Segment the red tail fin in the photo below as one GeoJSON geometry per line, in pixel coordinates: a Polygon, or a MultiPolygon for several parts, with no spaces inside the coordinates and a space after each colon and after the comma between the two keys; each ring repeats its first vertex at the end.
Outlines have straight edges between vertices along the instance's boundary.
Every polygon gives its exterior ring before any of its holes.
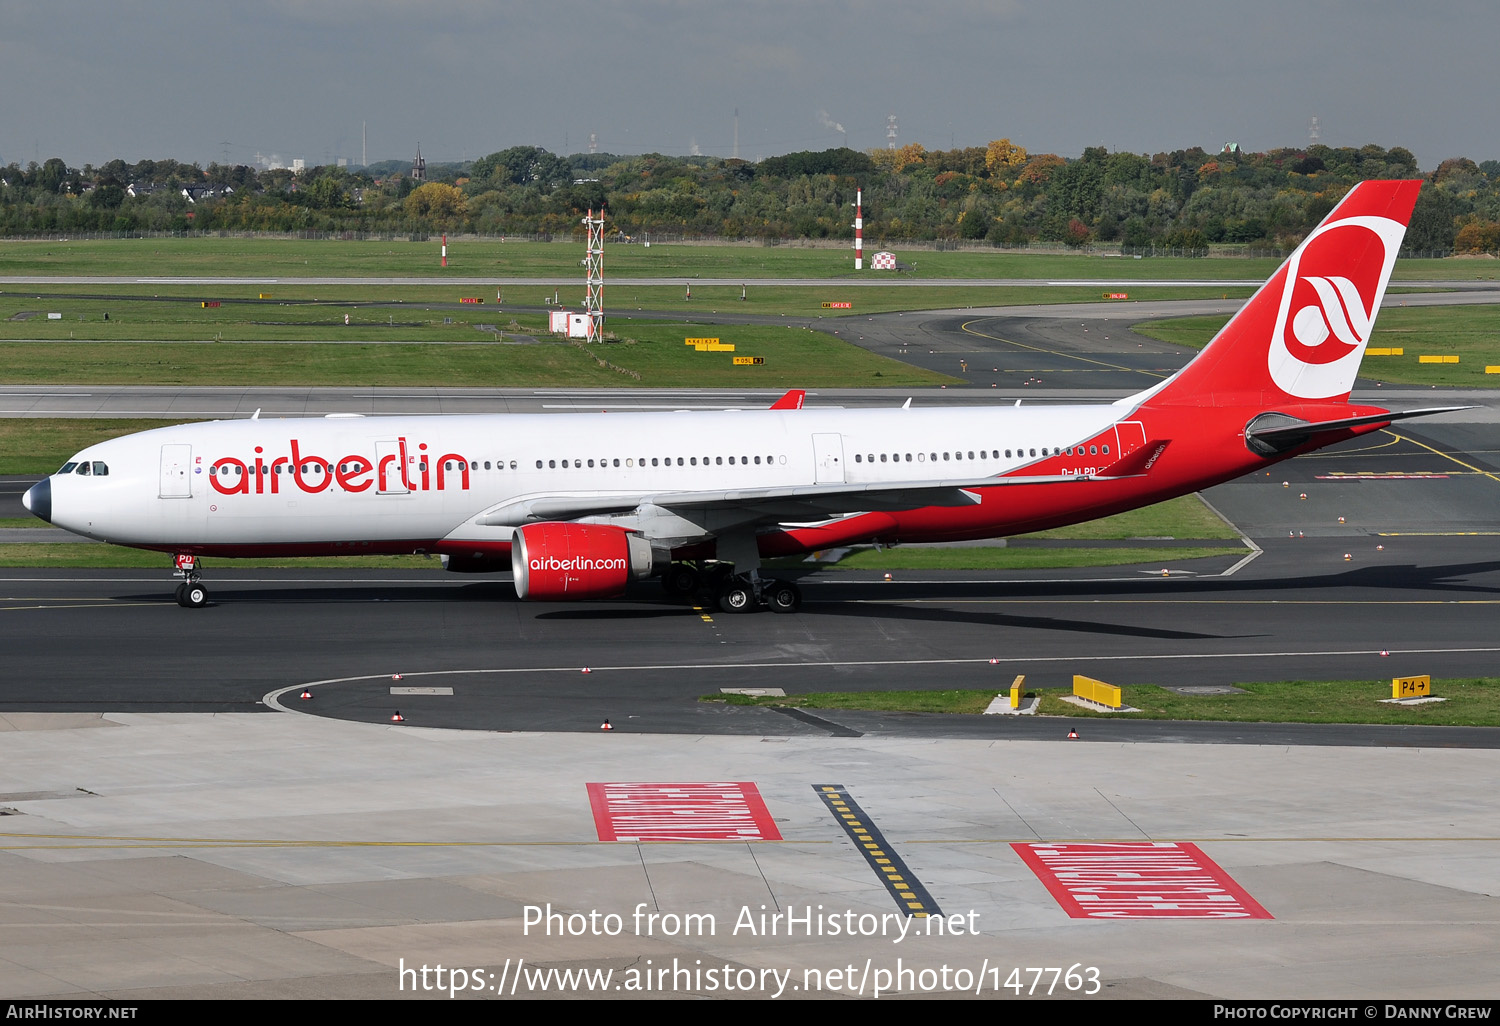
{"type": "Polygon", "coordinates": [[[797,410],[802,408],[805,398],[805,390],[799,389],[791,389],[768,408],[772,410],[797,410]]]}
{"type": "Polygon", "coordinates": [[[1353,384],[1422,182],[1418,181],[1367,181],[1356,186],[1190,364],[1150,394],[1156,401],[1189,405],[1266,404],[1315,400],[1346,400],[1353,384]]]}

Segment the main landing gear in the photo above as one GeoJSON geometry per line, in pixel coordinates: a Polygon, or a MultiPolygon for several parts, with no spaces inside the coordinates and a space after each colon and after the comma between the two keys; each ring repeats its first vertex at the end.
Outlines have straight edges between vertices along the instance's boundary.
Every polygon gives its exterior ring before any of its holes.
{"type": "Polygon", "coordinates": [[[184,608],[202,608],[208,604],[208,593],[206,588],[201,582],[200,566],[195,555],[177,552],[174,556],[174,576],[183,577],[183,582],[177,586],[175,593],[177,603],[184,608]]]}
{"type": "Polygon", "coordinates": [[[685,599],[699,597],[726,613],[743,613],[766,609],[779,613],[793,613],[801,607],[801,594],[796,585],[785,580],[761,578],[758,570],[737,574],[729,563],[715,563],[705,572],[688,563],[673,563],[662,576],[663,586],[669,596],[685,599]]]}

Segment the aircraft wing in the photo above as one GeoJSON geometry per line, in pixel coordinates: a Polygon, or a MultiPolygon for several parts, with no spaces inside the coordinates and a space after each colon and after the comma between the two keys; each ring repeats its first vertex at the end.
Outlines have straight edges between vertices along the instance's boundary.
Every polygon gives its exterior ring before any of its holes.
{"type": "MultiPolygon", "coordinates": [[[[977,504],[982,500],[974,489],[1027,485],[1059,485],[1136,476],[1147,471],[1148,459],[1130,456],[1119,461],[1104,474],[1075,474],[964,478],[894,482],[817,484],[708,491],[685,491],[583,496],[542,496],[516,501],[483,512],[473,521],[480,526],[503,527],[543,521],[563,521],[631,512],[651,505],[687,517],[712,513],[733,513],[737,519],[771,522],[816,518],[857,512],[900,511],[932,506],[955,507],[977,504]]],[[[1168,443],[1149,444],[1141,450],[1152,463],[1168,443]]]]}

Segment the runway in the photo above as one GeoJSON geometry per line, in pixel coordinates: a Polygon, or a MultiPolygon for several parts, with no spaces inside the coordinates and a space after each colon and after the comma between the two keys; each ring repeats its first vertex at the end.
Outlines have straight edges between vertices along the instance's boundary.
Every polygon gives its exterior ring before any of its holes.
{"type": "MultiPolygon", "coordinates": [[[[1024,997],[1030,968],[1059,967],[1053,996],[1083,996],[1093,978],[1102,997],[1492,999],[1491,955],[1500,934],[1500,841],[1493,810],[1500,730],[1087,721],[1074,741],[1056,720],[754,710],[697,701],[723,687],[890,689],[905,687],[1061,686],[1076,671],[1118,683],[1215,684],[1246,680],[1494,675],[1500,582],[1500,460],[1490,408],[1373,435],[1208,491],[1208,500],[1249,537],[1244,556],[1109,569],[1018,573],[810,572],[802,614],[729,616],[668,603],[650,588],[614,603],[520,604],[504,577],[476,580],[423,571],[256,571],[209,565],[210,609],[177,608],[166,572],[0,570],[0,753],[0,997],[445,997],[408,967],[463,967],[471,998],[589,994],[725,996],[729,978],[755,997],[871,994],[883,970],[898,993],[1024,997]],[[1156,901],[1156,922],[1074,919],[1015,847],[1043,843],[1193,845],[1272,919],[1183,919],[1156,901]],[[600,802],[611,781],[753,787],[776,839],[604,841],[600,802]],[[936,913],[973,917],[974,933],[915,939],[731,931],[744,913],[905,914],[882,859],[894,855],[936,913]],[[529,929],[527,905],[622,917],[620,936],[529,929]],[[715,918],[715,935],[634,929],[634,910],[715,918]],[[885,845],[872,857],[818,789],[838,786],[885,845]],[[524,970],[638,971],[668,969],[657,991],[628,990],[627,976],[543,978],[524,970]]],[[[568,410],[593,406],[583,393],[301,393],[279,395],[289,413],[347,404],[568,410]]],[[[33,389],[36,409],[240,409],[267,396],[228,390],[71,396],[33,389]]],[[[1124,362],[1112,378],[1034,393],[1038,402],[1076,393],[1102,397],[1152,371],[1124,362]]],[[[761,396],[619,392],[606,401],[729,404],[761,396]]],[[[1080,331],[1038,348],[1037,361],[1108,353],[1080,331]]],[[[1448,405],[1451,395],[1411,389],[1377,399],[1448,405]]],[[[973,401],[983,387],[923,395],[917,402],[973,401]]]]}

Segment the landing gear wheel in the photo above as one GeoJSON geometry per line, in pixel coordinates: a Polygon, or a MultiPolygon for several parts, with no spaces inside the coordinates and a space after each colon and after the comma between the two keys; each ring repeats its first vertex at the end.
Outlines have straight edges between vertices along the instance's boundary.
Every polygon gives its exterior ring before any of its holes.
{"type": "Polygon", "coordinates": [[[719,592],[718,603],[720,610],[726,613],[742,613],[751,611],[757,606],[753,588],[749,582],[741,578],[731,578],[719,592]]]}
{"type": "Polygon", "coordinates": [[[175,590],[175,598],[178,605],[185,607],[186,603],[184,594],[187,587],[186,583],[182,583],[177,586],[175,590]]]}
{"type": "Polygon", "coordinates": [[[193,583],[181,586],[181,603],[187,608],[202,608],[208,604],[208,594],[206,588],[200,584],[193,583]]]}
{"type": "Polygon", "coordinates": [[[662,585],[667,594],[674,598],[685,598],[695,593],[700,585],[701,579],[696,569],[689,565],[681,563],[674,563],[666,570],[662,578],[662,585]]]}
{"type": "Polygon", "coordinates": [[[773,580],[764,591],[765,600],[771,611],[778,613],[794,613],[800,608],[801,598],[800,591],[795,585],[785,581],[773,580]]]}

